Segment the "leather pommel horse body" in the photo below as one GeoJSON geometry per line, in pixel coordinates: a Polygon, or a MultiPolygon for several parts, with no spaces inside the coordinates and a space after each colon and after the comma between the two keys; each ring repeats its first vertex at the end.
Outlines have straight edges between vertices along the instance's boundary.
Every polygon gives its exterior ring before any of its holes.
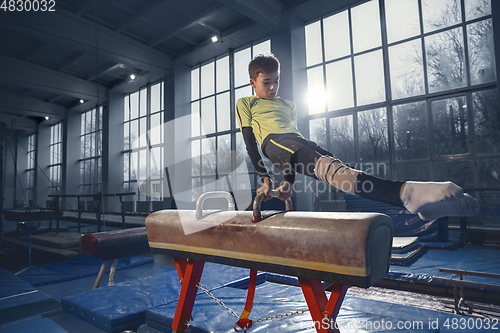
{"type": "MultiPolygon", "coordinates": [[[[249,211],[219,211],[204,215],[200,210],[203,203],[198,202],[197,211],[179,210],[165,210],[156,212],[148,216],[145,223],[150,247],[153,252],[166,254],[174,256],[182,285],[182,289],[173,324],[173,332],[183,332],[191,315],[194,299],[205,261],[298,277],[314,321],[320,321],[326,317],[335,319],[348,286],[369,287],[385,276],[389,269],[393,232],[393,222],[387,215],[376,213],[299,212],[263,212],[263,219],[256,223],[252,221],[253,213],[249,211]],[[320,281],[336,283],[329,302],[320,281]],[[184,231],[194,229],[199,231],[187,234],[184,231]],[[190,290],[188,284],[194,284],[190,290]]],[[[333,332],[333,330],[317,328],[317,332],[333,332]]]]}

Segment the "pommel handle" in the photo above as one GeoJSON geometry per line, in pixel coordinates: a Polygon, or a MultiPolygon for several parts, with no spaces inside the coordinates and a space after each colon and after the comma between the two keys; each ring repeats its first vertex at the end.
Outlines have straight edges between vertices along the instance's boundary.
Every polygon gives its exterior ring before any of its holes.
{"type": "Polygon", "coordinates": [[[199,196],[196,203],[196,211],[195,215],[196,219],[199,219],[203,217],[203,204],[206,199],[212,199],[223,198],[227,199],[228,203],[228,210],[230,211],[234,211],[235,209],[235,203],[233,198],[230,193],[223,191],[212,191],[210,192],[206,192],[199,196]]]}
{"type": "MultiPolygon", "coordinates": [[[[262,220],[261,209],[261,204],[263,200],[264,196],[264,192],[257,194],[256,198],[254,199],[253,208],[253,222],[259,222],[262,220]]],[[[286,211],[288,212],[293,210],[292,199],[288,198],[285,203],[286,205],[286,211]]],[[[269,195],[272,197],[278,197],[280,193],[278,190],[272,190],[269,195]]]]}

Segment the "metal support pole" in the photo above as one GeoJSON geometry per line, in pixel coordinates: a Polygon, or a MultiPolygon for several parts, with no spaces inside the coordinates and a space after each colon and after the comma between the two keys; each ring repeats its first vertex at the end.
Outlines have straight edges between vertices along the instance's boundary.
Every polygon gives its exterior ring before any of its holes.
{"type": "Polygon", "coordinates": [[[106,268],[108,261],[109,260],[103,260],[103,262],[102,264],[99,272],[93,287],[93,289],[97,289],[99,286],[106,268]]]}
{"type": "Polygon", "coordinates": [[[116,270],[117,263],[117,259],[113,259],[110,270],[109,275],[108,286],[110,286],[114,284],[114,278],[116,270]]]}

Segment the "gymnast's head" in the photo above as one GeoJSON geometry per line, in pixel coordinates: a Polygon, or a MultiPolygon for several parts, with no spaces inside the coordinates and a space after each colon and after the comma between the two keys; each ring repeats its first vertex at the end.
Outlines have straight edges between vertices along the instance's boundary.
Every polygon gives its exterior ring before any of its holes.
{"type": "Polygon", "coordinates": [[[277,96],[279,85],[280,64],[278,59],[271,53],[261,53],[252,59],[249,64],[248,68],[250,79],[250,85],[254,88],[256,96],[262,99],[273,99],[277,96]]]}

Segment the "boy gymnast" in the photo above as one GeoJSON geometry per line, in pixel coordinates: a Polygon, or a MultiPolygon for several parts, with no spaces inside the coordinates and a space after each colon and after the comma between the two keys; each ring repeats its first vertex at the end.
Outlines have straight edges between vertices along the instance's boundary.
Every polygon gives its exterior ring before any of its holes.
{"type": "Polygon", "coordinates": [[[245,97],[238,100],[236,114],[249,156],[263,183],[256,193],[265,193],[265,200],[269,198],[269,192],[274,188],[271,179],[263,163],[257,147],[257,141],[264,155],[277,167],[285,172],[285,181],[277,189],[280,193],[279,198],[286,201],[292,194],[292,187],[296,172],[325,181],[344,192],[406,208],[411,214],[418,214],[422,220],[433,220],[445,216],[472,216],[478,213],[479,205],[475,199],[468,194],[464,194],[462,188],[451,182],[418,182],[408,181],[404,182],[382,179],[351,168],[312,141],[304,139],[296,127],[297,119],[295,104],[278,96],[280,73],[280,65],[278,60],[273,54],[260,54],[249,63],[250,82],[255,92],[255,96],[245,97]]]}

